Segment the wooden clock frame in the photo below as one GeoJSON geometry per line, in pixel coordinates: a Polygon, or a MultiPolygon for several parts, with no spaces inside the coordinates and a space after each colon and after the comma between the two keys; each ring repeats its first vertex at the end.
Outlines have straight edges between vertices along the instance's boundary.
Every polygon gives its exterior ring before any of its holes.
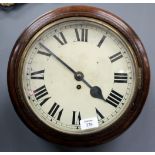
{"type": "Polygon", "coordinates": [[[10,96],[14,107],[17,113],[26,125],[33,131],[38,135],[44,138],[49,141],[57,143],[62,144],[73,146],[88,146],[102,143],[114,138],[119,135],[129,127],[135,120],[141,111],[145,102],[148,92],[149,88],[150,76],[150,69],[148,59],[144,48],[140,40],[136,34],[128,24],[121,19],[115,15],[107,11],[98,8],[87,6],[70,6],[66,7],[63,7],[47,13],[39,18],[35,21],[24,31],[16,42],[12,51],[9,62],[8,67],[8,87],[10,96]],[[141,80],[140,86],[134,99],[133,104],[130,104],[128,108],[125,113],[115,123],[108,127],[98,132],[84,135],[66,134],[55,130],[51,128],[45,124],[36,116],[25,102],[21,92],[18,80],[18,76],[20,76],[18,70],[20,65],[20,61],[23,52],[25,48],[33,36],[40,30],[47,25],[51,23],[60,19],[66,18],[69,17],[88,17],[100,20],[105,22],[114,27],[117,31],[121,33],[131,46],[136,56],[138,67],[141,68],[141,74],[138,76],[141,80]]]}

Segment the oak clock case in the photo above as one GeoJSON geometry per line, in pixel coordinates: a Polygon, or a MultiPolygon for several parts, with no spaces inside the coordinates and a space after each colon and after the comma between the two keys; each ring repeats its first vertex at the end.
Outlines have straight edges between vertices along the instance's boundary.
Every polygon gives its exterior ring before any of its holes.
{"type": "Polygon", "coordinates": [[[140,40],[131,27],[118,17],[104,10],[98,8],[85,6],[68,6],[51,11],[34,21],[21,35],[14,46],[9,62],[8,69],[8,86],[13,105],[17,113],[24,122],[33,132],[49,141],[61,144],[77,146],[86,146],[98,144],[108,141],[119,135],[129,127],[137,117],[141,111],[145,102],[148,93],[150,76],[149,64],[145,50],[140,40]]]}

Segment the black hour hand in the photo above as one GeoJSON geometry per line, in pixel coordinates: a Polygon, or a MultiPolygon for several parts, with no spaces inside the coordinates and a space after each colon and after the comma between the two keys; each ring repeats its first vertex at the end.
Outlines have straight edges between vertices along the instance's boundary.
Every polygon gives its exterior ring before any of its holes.
{"type": "Polygon", "coordinates": [[[95,87],[91,87],[90,92],[91,96],[95,98],[101,99],[105,101],[105,100],[102,94],[102,90],[97,86],[93,86],[95,87]]]}

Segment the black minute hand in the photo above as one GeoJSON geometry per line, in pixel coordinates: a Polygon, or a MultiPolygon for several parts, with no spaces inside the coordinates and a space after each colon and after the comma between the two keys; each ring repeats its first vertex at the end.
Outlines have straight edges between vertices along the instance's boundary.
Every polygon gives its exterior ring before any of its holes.
{"type": "Polygon", "coordinates": [[[102,90],[99,88],[101,87],[95,86],[92,87],[84,78],[84,74],[81,72],[77,72],[74,70],[62,60],[57,56],[49,49],[44,45],[41,43],[38,44],[43,48],[51,55],[55,58],[67,68],[74,74],[74,78],[78,81],[81,81],[87,85],[90,89],[90,95],[95,98],[101,99],[105,101],[106,101],[103,96],[102,94],[102,90]]]}
{"type": "Polygon", "coordinates": [[[63,61],[58,57],[50,50],[44,45],[41,43],[38,44],[42,47],[47,51],[55,58],[60,62],[66,67],[73,73],[76,74],[76,72],[69,66],[63,61]]]}

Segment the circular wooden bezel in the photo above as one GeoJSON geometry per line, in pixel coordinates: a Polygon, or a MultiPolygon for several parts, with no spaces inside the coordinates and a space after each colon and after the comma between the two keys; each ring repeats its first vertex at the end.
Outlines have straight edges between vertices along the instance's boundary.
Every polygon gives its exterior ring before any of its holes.
{"type": "Polygon", "coordinates": [[[16,42],[12,51],[9,62],[8,67],[8,87],[11,99],[14,107],[17,113],[27,126],[38,135],[52,142],[73,146],[88,146],[102,143],[114,138],[119,135],[124,131],[134,122],[141,111],[145,102],[148,92],[149,88],[150,76],[150,69],[149,64],[145,50],[140,40],[136,34],[128,24],[118,17],[107,11],[98,8],[87,6],[69,6],[67,7],[60,8],[50,12],[42,16],[35,21],[24,31],[16,42]],[[33,112],[30,107],[26,103],[22,94],[20,90],[21,90],[18,79],[20,75],[19,70],[20,64],[20,60],[25,49],[29,42],[37,32],[41,30],[44,27],[51,23],[64,18],[68,18],[69,17],[87,17],[97,19],[106,23],[107,23],[116,29],[117,31],[123,35],[123,36],[131,46],[133,50],[136,57],[139,70],[138,77],[140,79],[139,88],[132,104],[128,108],[123,116],[118,119],[115,123],[104,129],[98,132],[84,135],[80,135],[68,134],[57,131],[51,128],[42,122],[33,112]]]}

